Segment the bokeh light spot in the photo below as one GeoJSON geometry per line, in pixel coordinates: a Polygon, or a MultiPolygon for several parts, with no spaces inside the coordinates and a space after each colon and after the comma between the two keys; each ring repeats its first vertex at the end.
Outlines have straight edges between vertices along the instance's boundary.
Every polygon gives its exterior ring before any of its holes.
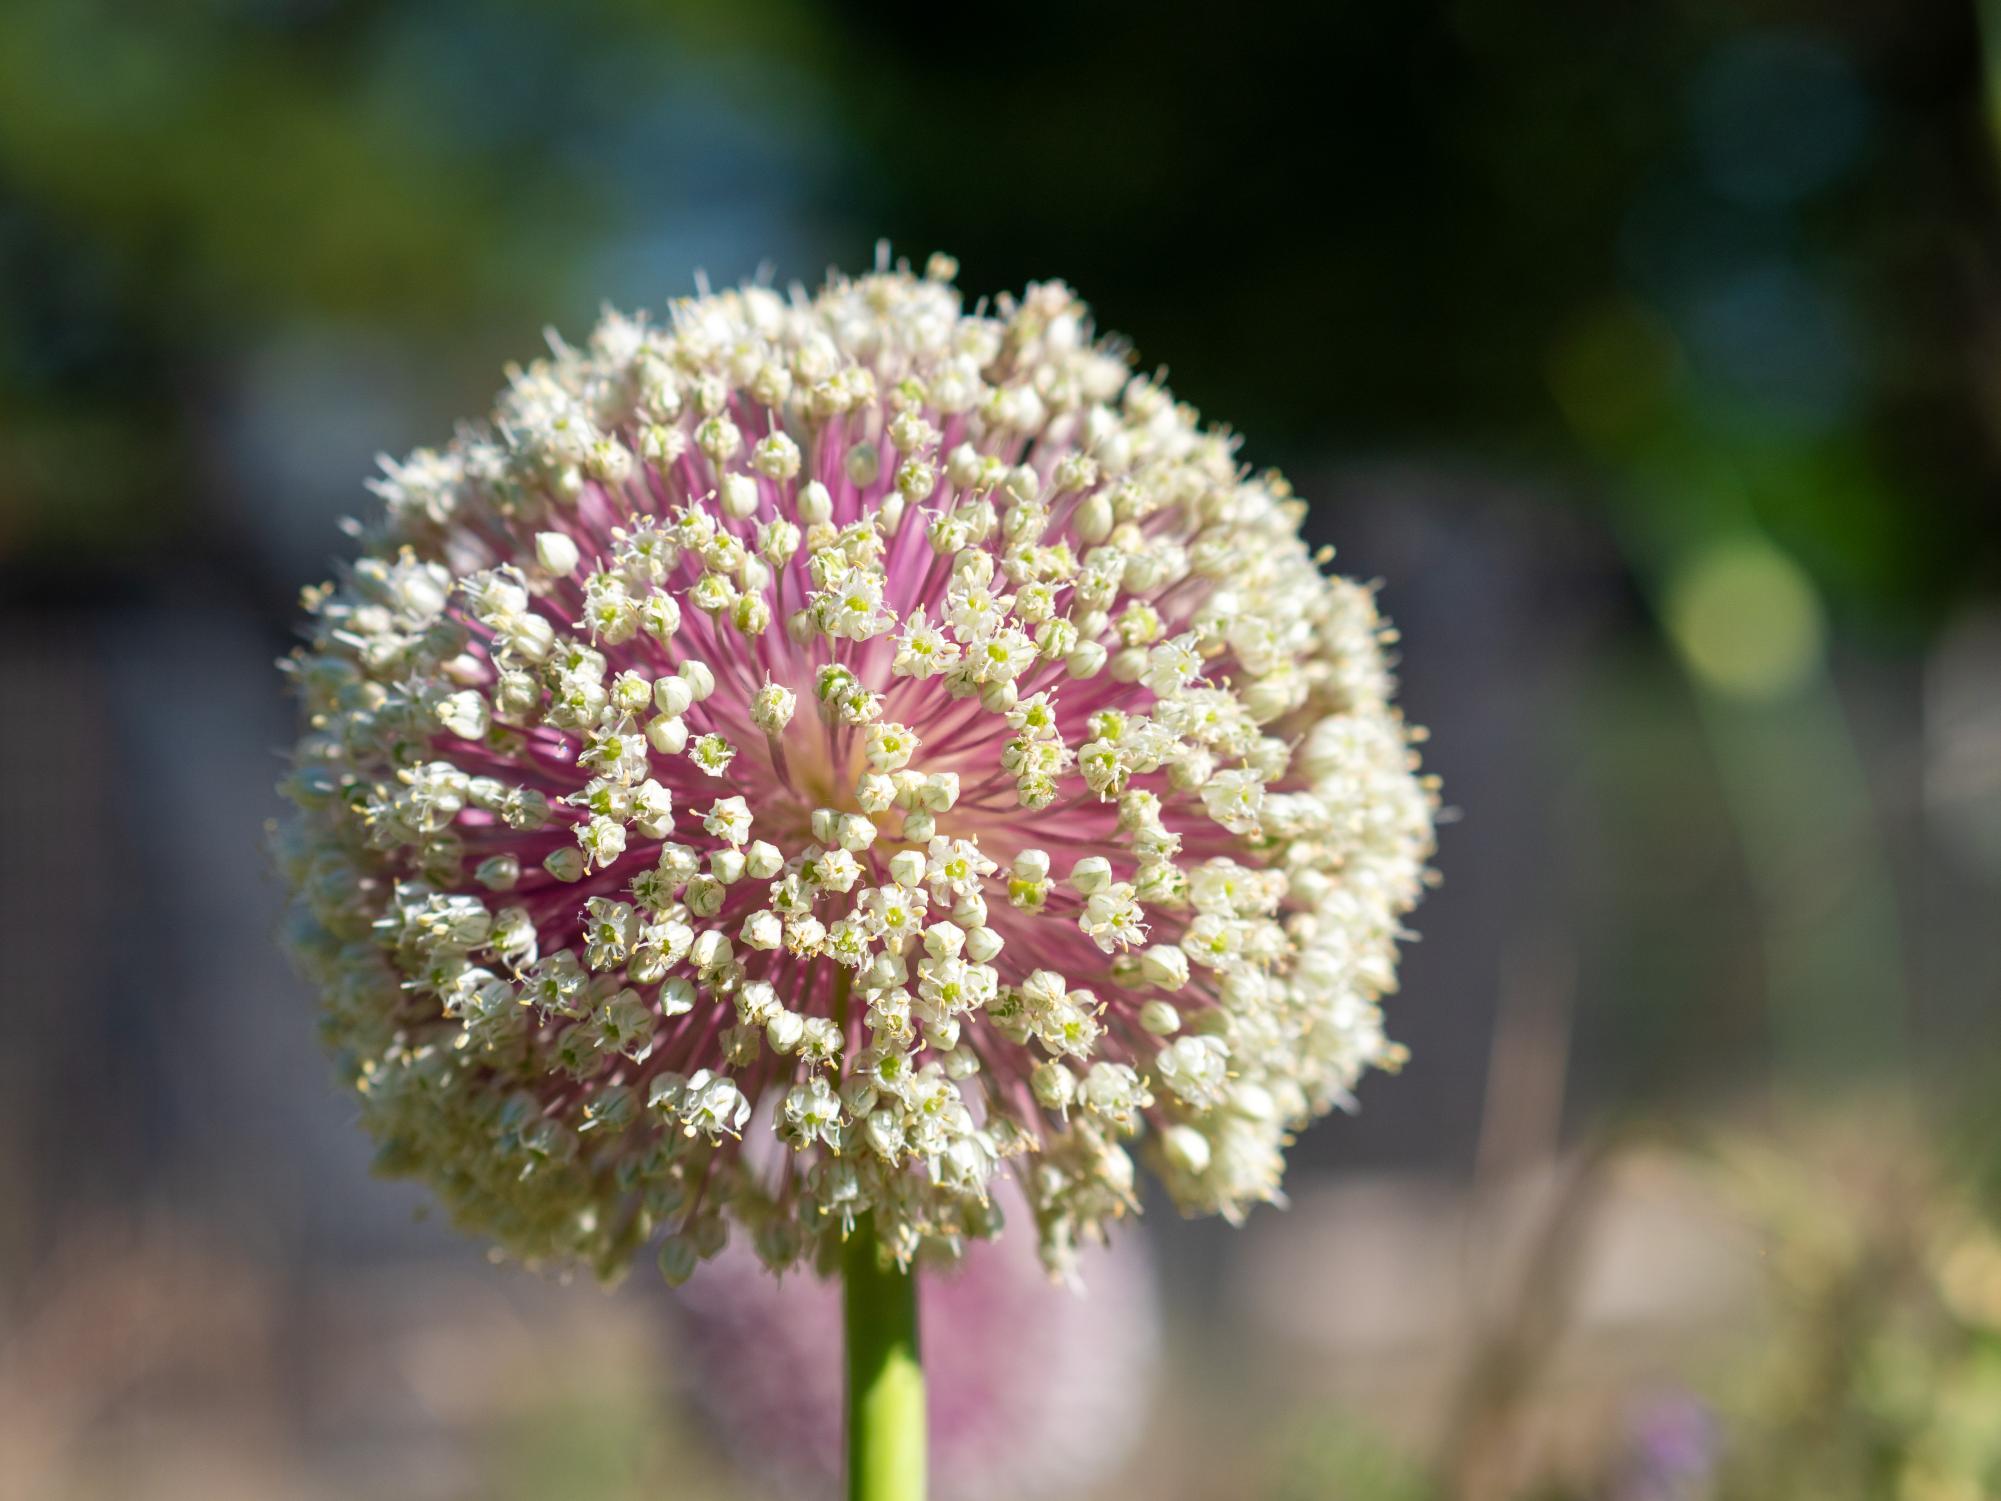
{"type": "Polygon", "coordinates": [[[1848,60],[1832,46],[1801,31],[1751,35],[1720,49],[1697,81],[1691,100],[1691,125],[1706,179],[1720,194],[1740,203],[1776,206],[1794,204],[1839,178],[1863,152],[1870,132],[1872,108],[1848,60]]]}
{"type": "Polygon", "coordinates": [[[1784,553],[1756,536],[1737,536],[1702,549],[1670,577],[1665,617],[1671,637],[1693,673],[1708,686],[1735,697],[1779,698],[1803,682],[1819,661],[1823,642],[1823,618],[1817,590],[1802,568],[1784,553]]]}
{"type": "Polygon", "coordinates": [[[1651,308],[1636,302],[1622,301],[1593,307],[1574,320],[1553,343],[1547,361],[1547,379],[1555,401],[1574,430],[1585,439],[1612,444],[1642,429],[1665,402],[1682,368],[1680,349],[1667,325],[1651,308]]]}

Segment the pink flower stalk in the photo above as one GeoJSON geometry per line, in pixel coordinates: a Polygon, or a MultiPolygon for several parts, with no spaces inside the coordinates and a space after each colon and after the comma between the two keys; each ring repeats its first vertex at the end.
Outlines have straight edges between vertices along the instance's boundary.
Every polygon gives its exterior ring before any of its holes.
{"type": "Polygon", "coordinates": [[[652,1239],[672,1281],[742,1228],[770,1266],[827,1266],[861,1213],[897,1259],[999,1233],[991,1184],[1014,1163],[1052,1268],[1135,1204],[1135,1143],[1185,1212],[1230,1215],[1277,1195],[1289,1133],[1343,1103],[1363,1070],[1400,1061],[1380,1022],[1405,916],[1423,889],[1436,799],[1396,710],[1372,590],[1324,573],[1297,533],[1304,506],[1105,340],[1060,283],[968,314],[941,257],[920,277],[901,267],[785,297],[757,285],[676,303],[663,326],[608,313],[588,343],[514,372],[491,420],[387,469],[362,558],[308,598],[312,639],[288,664],[304,708],[280,863],[297,894],[297,940],[384,1170],[425,1179],[460,1223],[522,1258],[616,1270],[652,1239]]]}
{"type": "MultiPolygon", "coordinates": [[[[1127,1236],[1079,1255],[1088,1296],[1050,1283],[1025,1237],[971,1245],[959,1265],[919,1279],[920,1322],[924,1332],[933,1492],[942,1501],[1019,1501],[1036,1496],[1080,1496],[1113,1475],[1137,1446],[1146,1421],[1160,1337],[1152,1268],[1143,1236],[1127,1236]]],[[[680,1300],[690,1398],[716,1442],[779,1495],[803,1499],[840,1494],[843,1414],[840,1294],[832,1284],[809,1278],[771,1279],[749,1252],[732,1248],[701,1269],[680,1300]]]]}

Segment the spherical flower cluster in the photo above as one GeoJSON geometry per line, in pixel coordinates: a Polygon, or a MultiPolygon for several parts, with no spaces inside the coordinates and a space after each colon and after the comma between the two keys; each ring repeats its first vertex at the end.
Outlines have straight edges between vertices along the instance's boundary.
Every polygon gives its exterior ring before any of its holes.
{"type": "Polygon", "coordinates": [[[296,898],[295,939],[384,1171],[425,1179],[458,1222],[523,1259],[617,1270],[650,1241],[674,1281],[740,1229],[771,1266],[821,1265],[864,1212],[895,1256],[998,1234],[997,1176],[1021,1181],[1052,1268],[1137,1202],[1135,1148],[1186,1212],[1230,1215],[1277,1196],[1289,1134],[1347,1099],[1361,1072],[1400,1060],[1381,1027],[1403,919],[1424,888],[1436,798],[1392,704],[1385,629],[1369,587],[1326,574],[1298,534],[1304,505],[1093,331],[1081,302],[1059,283],[967,313],[943,257],[787,296],[758,285],[675,303],[664,325],[608,313],[587,344],[514,371],[490,421],[394,464],[374,486],[386,506],[337,582],[307,592],[311,639],[288,663],[305,718],[276,851],[296,898]]]}

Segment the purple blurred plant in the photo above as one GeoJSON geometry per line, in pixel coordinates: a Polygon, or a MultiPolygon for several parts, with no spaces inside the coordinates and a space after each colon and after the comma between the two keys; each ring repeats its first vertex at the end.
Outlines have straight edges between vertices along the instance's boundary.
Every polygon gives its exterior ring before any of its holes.
{"type": "Polygon", "coordinates": [[[1708,1405],[1687,1392],[1661,1393],[1636,1403],[1628,1418],[1626,1457],[1615,1493],[1616,1501],[1696,1501],[1709,1495],[1720,1455],[1721,1433],[1716,1415],[1708,1405]]]}
{"type": "MultiPolygon", "coordinates": [[[[1130,1233],[1083,1253],[1086,1294],[1049,1281],[1026,1240],[1013,1236],[971,1247],[958,1266],[919,1278],[934,1494],[942,1501],[1004,1501],[1049,1495],[1077,1496],[1116,1471],[1140,1438],[1152,1390],[1160,1336],[1154,1274],[1144,1238],[1130,1233]]],[[[842,1458],[841,1303],[837,1288],[812,1277],[771,1278],[744,1249],[732,1248],[702,1267],[676,1300],[691,1373],[686,1393],[710,1423],[713,1438],[736,1460],[788,1499],[837,1496],[842,1458]]]]}

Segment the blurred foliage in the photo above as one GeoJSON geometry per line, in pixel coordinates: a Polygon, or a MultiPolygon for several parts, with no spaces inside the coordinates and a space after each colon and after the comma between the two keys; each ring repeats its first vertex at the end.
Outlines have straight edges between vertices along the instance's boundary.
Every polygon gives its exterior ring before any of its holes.
{"type": "Polygon", "coordinates": [[[1639,556],[1672,567],[1678,541],[1722,528],[1768,530],[1844,607],[1919,621],[1996,578],[1984,396],[1967,374],[1987,322],[1980,301],[1991,198],[1969,19],[1955,3],[1497,3],[1303,7],[1254,23],[1181,2],[1127,12],[1031,3],[1007,19],[896,3],[834,11],[782,0],[742,3],[197,0],[155,6],[16,0],[0,13],[0,391],[11,412],[0,460],[6,551],[63,543],[216,546],[198,457],[217,368],[290,325],[382,328],[467,406],[503,353],[518,355],[544,320],[575,326],[602,295],[678,293],[696,261],[735,276],[769,253],[785,278],[861,261],[878,233],[912,254],[949,247],[978,289],[1061,272],[1201,403],[1242,423],[1281,461],[1384,444],[1444,444],[1575,477],[1579,493],[1626,503],[1639,556]]]}
{"type": "MultiPolygon", "coordinates": [[[[1465,1488],[1429,1475],[1421,1462],[1338,1413],[1303,1411],[1264,1438],[1270,1467],[1256,1494],[1278,1501],[1335,1495],[1350,1501],[1467,1501],[1475,1497],[1533,1501],[1983,1501],[2001,1493],[2001,1196],[1994,1191],[2000,1154],[1987,1109],[1954,1118],[1951,1106],[1893,1094],[1783,1106],[1759,1126],[1704,1130],[1688,1161],[1753,1238],[1765,1296],[1731,1341],[1735,1354],[1695,1389],[1630,1394],[1627,1431],[1598,1433],[1559,1461],[1562,1445],[1513,1478],[1482,1470],[1461,1478],[1465,1488]]],[[[1561,1397],[1548,1393],[1512,1415],[1511,1425],[1562,1428],[1561,1397]]]]}
{"type": "MultiPolygon", "coordinates": [[[[1715,1489],[1719,1501],[1878,1501],[1971,1501],[2001,1493],[2001,1217],[1969,1160],[1896,1105],[1878,1101],[1843,1117],[1818,1116],[1813,1129],[1727,1144],[1720,1154],[1727,1181],[1767,1243],[1773,1316],[1760,1352],[1728,1408],[1732,1422],[1715,1489]]],[[[1977,1157],[1994,1160],[1991,1141],[1977,1157]]]]}
{"type": "Polygon", "coordinates": [[[1265,1439],[1266,1474],[1254,1494],[1262,1501],[1316,1501],[1339,1496],[1345,1501],[1432,1501],[1437,1494],[1419,1465],[1358,1422],[1321,1410],[1299,1413],[1265,1439]]]}
{"type": "MultiPolygon", "coordinates": [[[[226,549],[204,499],[200,448],[217,440],[215,388],[244,353],[299,328],[378,329],[445,381],[485,391],[501,361],[525,353],[542,323],[585,318],[596,304],[563,284],[613,238],[661,211],[690,218],[708,210],[706,177],[730,160],[691,118],[727,69],[714,50],[765,33],[810,39],[812,27],[782,6],[740,5],[726,27],[696,7],[669,16],[642,5],[364,5],[183,3],[144,7],[23,0],[0,11],[0,397],[11,411],[0,445],[0,485],[14,514],[0,516],[0,551],[78,541],[124,550],[162,540],[226,549]]],[[[688,287],[689,267],[661,268],[658,300],[688,287]]],[[[792,113],[781,105],[762,124],[781,131],[792,113]]]]}

